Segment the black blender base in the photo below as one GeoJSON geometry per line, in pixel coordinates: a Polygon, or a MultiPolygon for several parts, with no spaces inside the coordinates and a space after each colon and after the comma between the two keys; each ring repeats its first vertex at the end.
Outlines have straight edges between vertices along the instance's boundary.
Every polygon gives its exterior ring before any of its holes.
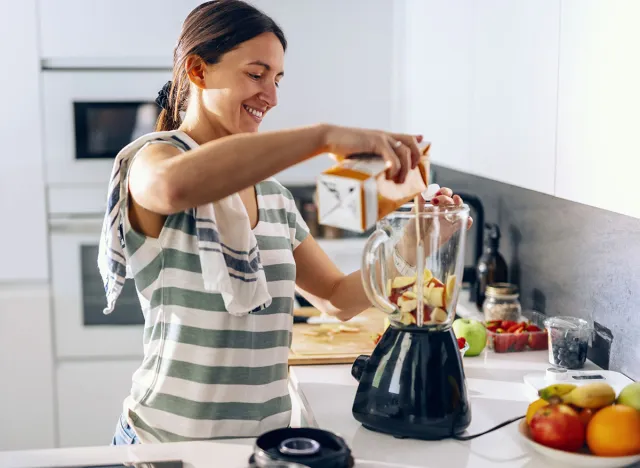
{"type": "Polygon", "coordinates": [[[452,330],[419,330],[400,329],[392,325],[387,329],[370,357],[361,356],[354,363],[352,374],[359,382],[352,409],[353,417],[369,430],[388,434],[392,436],[423,440],[441,440],[462,434],[471,423],[471,410],[468,400],[462,359],[452,330]]]}
{"type": "Polygon", "coordinates": [[[454,435],[462,435],[470,424],[470,417],[466,424],[458,425],[452,430],[451,426],[433,426],[426,428],[423,426],[412,428],[405,423],[401,423],[400,427],[396,427],[390,420],[384,418],[379,426],[374,426],[365,422],[360,421],[363,427],[370,431],[387,434],[399,439],[412,439],[430,441],[443,440],[451,437],[454,435]]]}

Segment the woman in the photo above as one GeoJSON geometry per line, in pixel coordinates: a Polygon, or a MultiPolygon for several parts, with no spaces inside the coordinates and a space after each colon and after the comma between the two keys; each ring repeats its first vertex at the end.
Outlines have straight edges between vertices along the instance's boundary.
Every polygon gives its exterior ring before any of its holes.
{"type": "MultiPolygon", "coordinates": [[[[99,261],[107,289],[108,312],[112,309],[127,271],[134,279],[145,317],[144,360],[133,376],[131,393],[125,400],[113,444],[122,444],[252,436],[289,424],[291,406],[287,386],[287,364],[295,289],[322,311],[347,321],[369,306],[358,271],[344,276],[310,236],[289,192],[270,177],[288,167],[324,152],[346,154],[367,152],[381,155],[389,164],[388,177],[402,183],[409,169],[418,164],[420,137],[324,124],[257,134],[260,123],[277,103],[277,89],[282,78],[286,40],[280,28],[265,14],[238,0],[219,0],[202,4],[187,16],[175,51],[173,81],[162,90],[157,101],[163,108],[155,132],[131,144],[116,157],[99,261]]],[[[447,189],[441,189],[436,204],[463,203],[447,189]]]]}

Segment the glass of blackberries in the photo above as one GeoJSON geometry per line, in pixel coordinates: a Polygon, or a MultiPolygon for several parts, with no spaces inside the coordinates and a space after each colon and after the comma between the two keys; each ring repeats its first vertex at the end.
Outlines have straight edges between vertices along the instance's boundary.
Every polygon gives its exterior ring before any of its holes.
{"type": "Polygon", "coordinates": [[[549,350],[549,362],[555,366],[568,369],[578,369],[583,368],[587,357],[587,353],[593,331],[593,327],[586,321],[580,318],[561,316],[563,317],[553,317],[546,320],[545,325],[548,330],[549,350]]]}

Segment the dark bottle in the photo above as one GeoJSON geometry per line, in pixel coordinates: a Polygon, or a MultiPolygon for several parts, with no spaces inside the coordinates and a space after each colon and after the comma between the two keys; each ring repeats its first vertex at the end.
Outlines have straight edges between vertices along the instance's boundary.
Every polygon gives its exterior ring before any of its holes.
{"type": "Polygon", "coordinates": [[[476,298],[476,304],[479,310],[482,310],[482,305],[485,299],[485,292],[487,285],[494,283],[502,283],[508,281],[508,271],[506,263],[504,259],[498,250],[501,235],[500,230],[497,224],[489,223],[485,223],[484,251],[478,261],[476,268],[477,281],[476,282],[477,291],[476,298]]]}

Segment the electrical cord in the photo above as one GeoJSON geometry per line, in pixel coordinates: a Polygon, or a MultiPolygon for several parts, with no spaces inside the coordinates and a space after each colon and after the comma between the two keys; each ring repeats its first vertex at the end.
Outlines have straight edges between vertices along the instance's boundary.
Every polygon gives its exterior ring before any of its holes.
{"type": "Polygon", "coordinates": [[[503,422],[483,432],[477,434],[465,436],[459,435],[453,435],[452,437],[456,440],[462,441],[466,441],[471,440],[494,431],[524,418],[526,416],[522,415],[503,422]]]}

